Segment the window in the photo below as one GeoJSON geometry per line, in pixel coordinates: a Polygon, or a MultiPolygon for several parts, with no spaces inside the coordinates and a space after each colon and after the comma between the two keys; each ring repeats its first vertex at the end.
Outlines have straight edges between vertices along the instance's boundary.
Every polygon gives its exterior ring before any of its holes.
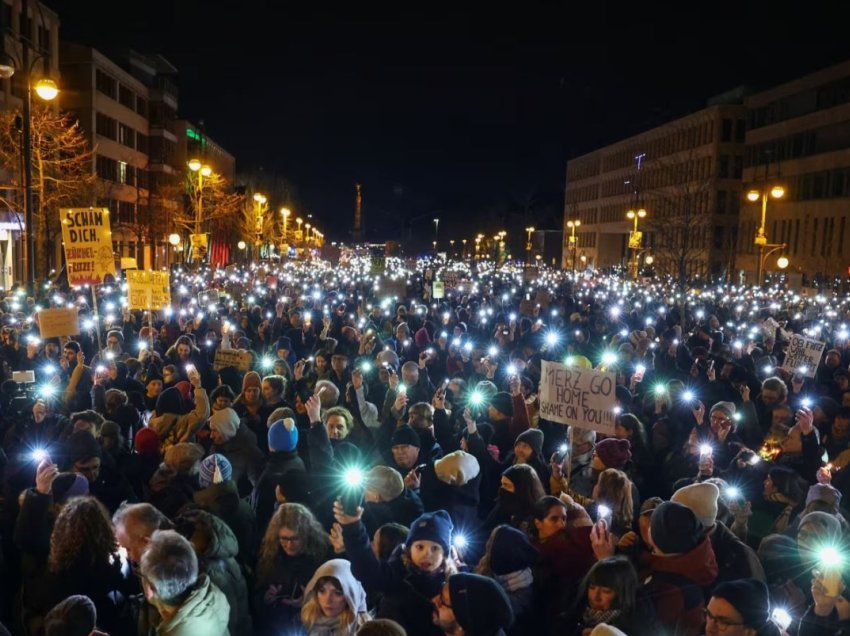
{"type": "Polygon", "coordinates": [[[136,112],[146,118],[148,114],[148,103],[145,99],[140,96],[136,96],[136,112]]]}
{"type": "Polygon", "coordinates": [[[118,181],[123,184],[127,184],[127,170],[128,166],[126,162],[122,161],[118,161],[118,181]]]}
{"type": "Polygon", "coordinates": [[[42,25],[38,25],[38,36],[37,45],[41,51],[45,53],[49,56],[51,49],[51,45],[50,30],[42,25]]]}
{"type": "Polygon", "coordinates": [[[12,8],[11,4],[7,4],[6,2],[0,2],[0,7],[2,7],[2,16],[0,16],[2,19],[1,25],[9,29],[13,28],[12,27],[12,23],[13,17],[12,8]]]}
{"type": "Polygon", "coordinates": [[[732,177],[739,180],[742,176],[743,166],[743,157],[740,155],[736,155],[732,157],[732,177]]]}
{"type": "Polygon", "coordinates": [[[136,148],[140,153],[148,154],[149,150],[149,140],[148,136],[137,132],[136,135],[136,148]]]}
{"type": "Polygon", "coordinates": [[[728,142],[732,141],[733,131],[733,120],[724,118],[722,121],[721,132],[721,142],[728,142]]]}
{"type": "Polygon", "coordinates": [[[118,88],[119,103],[132,110],[136,109],[135,100],[135,94],[131,89],[119,83],[118,88]]]}
{"type": "Polygon", "coordinates": [[[735,133],[734,137],[736,142],[744,142],[745,140],[746,121],[743,119],[737,119],[735,123],[735,133]]]}
{"type": "Polygon", "coordinates": [[[730,162],[730,157],[726,155],[721,155],[718,160],[718,178],[728,178],[729,174],[730,162]]]}
{"type": "Polygon", "coordinates": [[[724,190],[717,190],[716,209],[716,214],[725,214],[727,210],[728,192],[724,190]]]}
{"type": "Polygon", "coordinates": [[[124,124],[119,124],[118,129],[118,142],[130,148],[135,148],[135,130],[124,124]]]}
{"type": "Polygon", "coordinates": [[[117,81],[102,71],[98,69],[96,72],[96,86],[97,90],[113,99],[116,99],[117,81]]]}
{"type": "Polygon", "coordinates": [[[117,140],[118,128],[117,121],[114,119],[102,113],[98,112],[96,115],[96,122],[95,122],[97,134],[113,140],[117,140]]]}
{"type": "Polygon", "coordinates": [[[117,179],[117,162],[114,160],[99,154],[96,159],[96,170],[98,177],[105,180],[116,181],[117,179]]]}

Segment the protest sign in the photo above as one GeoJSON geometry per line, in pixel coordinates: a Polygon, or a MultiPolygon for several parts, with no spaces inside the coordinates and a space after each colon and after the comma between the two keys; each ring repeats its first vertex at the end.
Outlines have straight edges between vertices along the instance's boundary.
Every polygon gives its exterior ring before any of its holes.
{"type": "Polygon", "coordinates": [[[223,368],[232,366],[243,372],[249,371],[252,365],[253,359],[250,353],[244,350],[234,349],[225,350],[221,348],[215,352],[214,365],[214,370],[218,371],[223,368]]]}
{"type": "Polygon", "coordinates": [[[170,294],[170,281],[168,272],[136,270],[126,271],[128,308],[132,310],[138,309],[161,310],[171,305],[170,294]]]}
{"type": "Polygon", "coordinates": [[[432,295],[434,299],[440,299],[444,298],[445,294],[445,287],[443,281],[433,281],[433,291],[432,295]]]}
{"type": "Polygon", "coordinates": [[[44,339],[55,337],[78,335],[80,334],[77,308],[71,307],[57,308],[43,309],[38,312],[38,324],[41,338],[44,339]]]}
{"type": "Polygon", "coordinates": [[[102,283],[107,275],[115,276],[115,268],[108,208],[61,208],[60,215],[66,260],[67,277],[69,285],[94,285],[102,283]]]}
{"type": "Polygon", "coordinates": [[[556,422],[593,430],[606,435],[613,435],[615,426],[615,397],[616,375],[612,373],[567,366],[555,362],[543,361],[540,388],[540,417],[556,422]]]}
{"type": "Polygon", "coordinates": [[[789,347],[786,354],[782,368],[792,373],[796,373],[800,375],[813,378],[821,359],[826,343],[797,334],[792,334],[789,347]]]}

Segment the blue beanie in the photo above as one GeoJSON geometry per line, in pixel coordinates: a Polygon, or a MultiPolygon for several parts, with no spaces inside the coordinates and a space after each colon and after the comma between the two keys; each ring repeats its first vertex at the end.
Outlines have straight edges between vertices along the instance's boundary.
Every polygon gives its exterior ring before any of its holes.
{"type": "Polygon", "coordinates": [[[490,556],[490,567],[495,575],[504,575],[521,570],[535,565],[539,555],[537,549],[531,545],[525,533],[509,525],[501,525],[496,529],[492,544],[490,556]]]}
{"type": "Polygon", "coordinates": [[[447,512],[443,510],[438,510],[434,512],[424,513],[413,522],[406,540],[406,546],[409,547],[415,542],[425,540],[434,542],[440,544],[444,552],[445,557],[449,555],[452,538],[453,524],[447,512]]]}
{"type": "Polygon", "coordinates": [[[299,435],[297,426],[292,418],[284,418],[273,423],[268,430],[268,444],[270,451],[277,452],[287,452],[295,450],[297,446],[299,435]]]}
{"type": "Polygon", "coordinates": [[[206,488],[216,483],[232,479],[232,466],[228,459],[223,455],[216,453],[207,457],[200,463],[199,472],[199,482],[202,487],[206,488]],[[215,472],[217,466],[220,474],[220,479],[216,480],[215,472]]]}

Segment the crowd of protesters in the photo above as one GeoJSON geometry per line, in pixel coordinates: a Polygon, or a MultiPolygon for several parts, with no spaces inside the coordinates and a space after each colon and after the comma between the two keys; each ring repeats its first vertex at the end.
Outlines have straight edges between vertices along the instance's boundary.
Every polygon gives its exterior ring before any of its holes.
{"type": "Polygon", "coordinates": [[[129,309],[122,283],[72,290],[43,285],[31,295],[13,290],[0,304],[3,492],[0,516],[0,620],[12,634],[308,635],[699,635],[752,636],[850,634],[848,527],[842,503],[850,494],[850,305],[834,295],[803,297],[788,291],[719,287],[679,292],[663,283],[638,285],[588,273],[575,278],[562,272],[427,261],[377,278],[360,267],[305,263],[223,272],[174,273],[171,307],[154,313],[129,309]],[[615,376],[614,426],[607,436],[580,421],[569,427],[541,416],[539,390],[543,360],[615,376]],[[73,305],[78,309],[78,335],[41,339],[38,310],[73,305]],[[794,334],[824,343],[819,363],[790,369],[785,362],[794,334]],[[434,276],[447,279],[443,294],[429,285],[434,276]]]}

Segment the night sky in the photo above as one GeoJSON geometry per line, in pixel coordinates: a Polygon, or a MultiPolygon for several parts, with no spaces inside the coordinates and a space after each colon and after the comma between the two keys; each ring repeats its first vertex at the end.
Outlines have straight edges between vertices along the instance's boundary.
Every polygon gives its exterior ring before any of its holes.
{"type": "Polygon", "coordinates": [[[421,243],[433,238],[433,217],[441,217],[440,236],[445,239],[523,227],[530,221],[540,227],[557,227],[562,215],[565,160],[704,106],[706,98],[739,85],[767,86],[850,58],[847,3],[716,2],[666,3],[575,2],[510,3],[510,11],[483,5],[465,8],[401,2],[380,11],[370,3],[354,3],[334,12],[282,2],[82,2],[78,0],[46,0],[61,15],[61,37],[108,51],[114,46],[130,46],[144,52],[160,52],[180,69],[180,116],[205,121],[207,133],[236,156],[238,173],[261,170],[282,175],[295,187],[297,213],[312,212],[329,238],[343,238],[352,221],[354,182],[363,183],[365,212],[371,239],[402,238],[403,218],[421,243]]]}

